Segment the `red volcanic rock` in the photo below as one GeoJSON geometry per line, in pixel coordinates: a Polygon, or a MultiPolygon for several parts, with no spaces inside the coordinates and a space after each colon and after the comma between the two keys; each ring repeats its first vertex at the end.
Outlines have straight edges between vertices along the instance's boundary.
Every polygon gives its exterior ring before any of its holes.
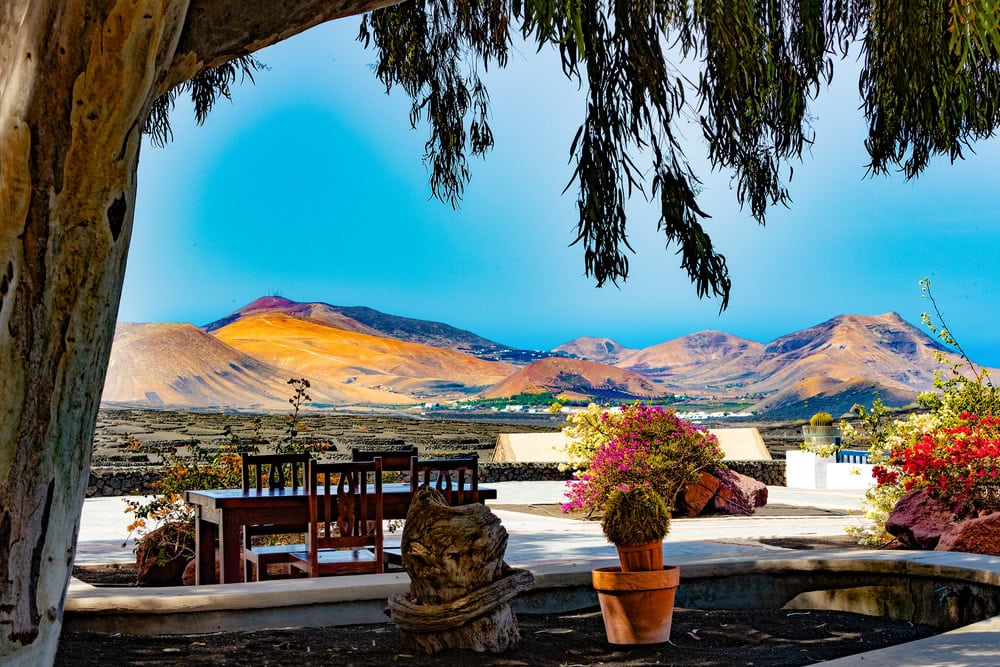
{"type": "Polygon", "coordinates": [[[952,525],[941,537],[934,550],[941,551],[955,551],[996,556],[1000,556],[1000,514],[994,513],[978,518],[971,518],[952,525]]]}
{"type": "Polygon", "coordinates": [[[948,502],[933,497],[925,490],[921,489],[907,493],[898,501],[886,522],[886,531],[893,535],[903,547],[922,549],[935,549],[944,532],[956,521],[956,512],[948,502]]]}
{"type": "Polygon", "coordinates": [[[739,514],[748,515],[753,514],[756,508],[766,505],[768,497],[768,492],[765,484],[752,478],[729,469],[720,469],[713,471],[714,476],[720,481],[720,488],[714,500],[715,509],[732,514],[739,514]]]}
{"type": "Polygon", "coordinates": [[[698,516],[714,498],[720,486],[720,481],[710,473],[702,472],[699,481],[686,484],[678,496],[674,514],[690,517],[698,516]]]}
{"type": "MultiPolygon", "coordinates": [[[[191,586],[196,584],[196,570],[197,564],[196,559],[192,559],[187,565],[184,570],[182,578],[182,584],[186,586],[191,586]]],[[[215,571],[215,581],[221,581],[221,577],[218,556],[218,551],[214,569],[215,571]]],[[[243,568],[246,562],[241,559],[240,564],[240,580],[243,581],[243,568]]]]}
{"type": "Polygon", "coordinates": [[[167,524],[143,536],[136,551],[137,576],[139,585],[153,587],[181,585],[184,571],[194,552],[194,539],[182,524],[167,524]]]}

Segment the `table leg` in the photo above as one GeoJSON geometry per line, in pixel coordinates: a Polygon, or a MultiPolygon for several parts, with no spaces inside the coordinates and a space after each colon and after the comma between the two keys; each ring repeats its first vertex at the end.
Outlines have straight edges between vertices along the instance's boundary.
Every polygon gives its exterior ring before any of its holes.
{"type": "Polygon", "coordinates": [[[220,570],[220,576],[222,583],[236,583],[244,581],[240,570],[242,556],[242,541],[241,537],[242,527],[241,518],[234,512],[224,512],[222,518],[222,523],[219,538],[220,570]]]}
{"type": "Polygon", "coordinates": [[[201,506],[196,506],[195,521],[196,584],[200,585],[216,583],[216,560],[215,547],[218,534],[218,525],[210,521],[203,520],[201,506]]]}

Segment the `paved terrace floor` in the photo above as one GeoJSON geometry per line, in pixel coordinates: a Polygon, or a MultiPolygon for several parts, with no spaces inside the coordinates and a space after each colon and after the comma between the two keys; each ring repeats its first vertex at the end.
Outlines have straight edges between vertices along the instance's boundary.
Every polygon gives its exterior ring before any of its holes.
{"type": "MultiPolygon", "coordinates": [[[[718,540],[746,540],[800,536],[828,536],[843,535],[846,526],[858,524],[857,516],[832,515],[827,512],[859,512],[862,492],[857,490],[835,491],[816,491],[769,487],[769,503],[814,508],[819,511],[811,515],[783,517],[748,517],[722,516],[673,520],[667,540],[666,554],[691,555],[730,551],[734,554],[761,547],[718,542],[718,540]]],[[[605,540],[598,522],[585,522],[564,517],[557,511],[548,516],[496,510],[510,536],[506,560],[513,566],[524,566],[535,563],[617,557],[614,547],[605,540]]],[[[133,546],[124,529],[131,517],[125,513],[125,497],[109,497],[85,500],[77,546],[76,565],[91,565],[134,562],[133,546]]],[[[556,505],[564,500],[564,482],[504,482],[487,485],[498,489],[497,505],[556,505]]]]}
{"type": "MultiPolygon", "coordinates": [[[[817,491],[769,487],[769,504],[815,509],[797,512],[797,516],[721,516],[674,520],[665,547],[665,559],[673,564],[702,567],[742,559],[761,560],[816,557],[808,554],[764,545],[757,540],[770,538],[843,535],[846,526],[858,524],[860,518],[842,513],[860,511],[861,490],[817,491]]],[[[513,566],[531,568],[540,577],[589,575],[589,568],[617,563],[614,547],[606,542],[598,523],[568,519],[556,514],[542,516],[496,509],[510,536],[506,561],[513,566]]],[[[836,667],[863,666],[922,667],[931,666],[1000,665],[1000,616],[928,639],[825,663],[836,667]]],[[[124,513],[125,503],[121,497],[86,500],[78,540],[77,565],[89,565],[134,562],[131,544],[125,543],[124,528],[130,518],[124,513]]],[[[971,567],[982,570],[982,577],[1000,579],[1000,559],[939,552],[866,552],[871,560],[905,560],[934,567],[971,567]]],[[[563,501],[562,482],[508,482],[489,485],[498,488],[497,505],[549,505],[563,501]]],[[[75,581],[69,597],[83,609],[100,610],[101,598],[112,599],[113,591],[95,596],[93,588],[75,581]]],[[[238,585],[202,587],[208,597],[222,598],[227,592],[244,586],[238,585]]],[[[372,586],[394,585],[383,575],[362,575],[372,578],[372,586]]],[[[850,552],[824,552],[823,559],[854,558],[850,552]]],[[[166,589],[145,589],[160,599],[172,596],[166,589]]],[[[286,596],[302,582],[294,582],[280,593],[286,596]]],[[[188,599],[199,594],[188,588],[188,599]]],[[[263,590],[269,583],[252,585],[263,590]]],[[[358,586],[352,582],[353,595],[358,586]]]]}

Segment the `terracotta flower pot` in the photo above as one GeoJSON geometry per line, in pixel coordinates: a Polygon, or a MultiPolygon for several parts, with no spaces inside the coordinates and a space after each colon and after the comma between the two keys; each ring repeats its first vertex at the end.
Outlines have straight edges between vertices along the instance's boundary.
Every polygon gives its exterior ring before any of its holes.
{"type": "Polygon", "coordinates": [[[616,545],[621,565],[621,571],[626,572],[651,571],[657,572],[663,569],[663,554],[662,540],[635,545],[616,545]]]}
{"type": "Polygon", "coordinates": [[[669,640],[676,587],[679,583],[679,568],[675,566],[666,566],[658,571],[623,572],[620,567],[597,568],[592,571],[592,580],[599,599],[608,640],[611,644],[647,644],[662,643],[669,640]]]}

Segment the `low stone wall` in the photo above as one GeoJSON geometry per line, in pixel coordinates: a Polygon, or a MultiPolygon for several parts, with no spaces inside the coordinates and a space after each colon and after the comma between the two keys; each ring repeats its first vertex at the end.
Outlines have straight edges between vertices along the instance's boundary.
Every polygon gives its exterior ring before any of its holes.
{"type": "Polygon", "coordinates": [[[560,463],[491,462],[480,462],[480,483],[515,481],[562,481],[572,479],[572,471],[560,470],[560,463]]]}
{"type": "Polygon", "coordinates": [[[786,486],[785,461],[781,460],[751,460],[749,461],[726,461],[725,463],[731,470],[750,477],[770,486],[786,486]]]}
{"type": "MultiPolygon", "coordinates": [[[[91,470],[86,497],[100,497],[149,494],[153,491],[152,484],[161,477],[160,472],[154,469],[139,468],[133,469],[95,468],[91,470]]],[[[572,479],[571,471],[561,470],[559,463],[480,462],[480,483],[490,483],[512,481],[561,481],[572,479]]],[[[751,477],[768,485],[785,486],[785,461],[765,461],[727,461],[726,465],[735,471],[751,477]]]]}
{"type": "Polygon", "coordinates": [[[152,483],[161,478],[161,473],[157,470],[141,468],[136,469],[92,468],[90,474],[85,497],[101,497],[152,494],[153,490],[152,483]]]}

